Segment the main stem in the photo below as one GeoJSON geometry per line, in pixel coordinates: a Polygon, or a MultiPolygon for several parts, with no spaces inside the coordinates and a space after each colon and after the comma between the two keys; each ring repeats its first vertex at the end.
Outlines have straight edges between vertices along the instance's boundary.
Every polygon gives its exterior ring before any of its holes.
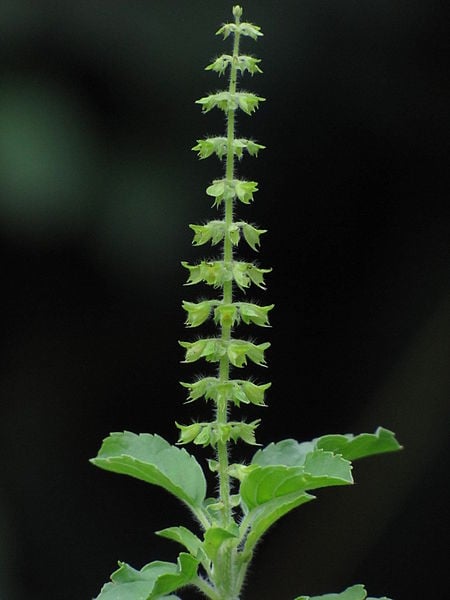
{"type": "MultiPolygon", "coordinates": [[[[228,471],[229,462],[228,457],[228,443],[219,441],[217,445],[219,485],[220,499],[223,506],[223,526],[229,525],[232,519],[232,510],[230,502],[230,479],[228,471]]],[[[235,110],[231,109],[226,113],[227,127],[227,149],[225,175],[226,183],[226,189],[232,189],[234,174],[234,150],[235,128],[235,110]]],[[[226,197],[224,201],[224,210],[225,232],[223,250],[224,265],[231,270],[233,258],[233,246],[229,234],[230,229],[233,222],[233,210],[234,198],[226,197]]],[[[230,96],[236,93],[237,79],[237,64],[239,53],[239,33],[237,30],[234,35],[233,56],[230,69],[229,91],[230,96]]],[[[228,399],[224,394],[220,394],[218,399],[216,417],[218,424],[222,425],[227,423],[228,415],[228,399]]],[[[226,354],[219,362],[219,377],[221,382],[229,381],[230,374],[230,362],[226,354]]],[[[223,283],[223,304],[231,304],[233,300],[233,284],[231,279],[223,283]]],[[[221,327],[221,339],[227,343],[231,337],[231,324],[223,323],[221,327]]],[[[239,24],[239,16],[235,16],[236,24],[239,24]]]]}

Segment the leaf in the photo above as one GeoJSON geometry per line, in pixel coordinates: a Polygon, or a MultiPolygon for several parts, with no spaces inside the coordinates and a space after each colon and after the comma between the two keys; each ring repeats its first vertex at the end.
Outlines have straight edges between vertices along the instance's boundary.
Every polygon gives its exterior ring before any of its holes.
{"type": "Polygon", "coordinates": [[[111,582],[104,585],[96,600],[148,600],[154,586],[156,579],[161,575],[165,574],[168,570],[172,571],[176,567],[173,563],[156,561],[145,566],[139,571],[124,563],[119,563],[120,568],[111,575],[111,582]]]}
{"type": "Polygon", "coordinates": [[[272,465],[302,466],[309,453],[319,450],[324,450],[341,456],[347,460],[351,460],[385,452],[395,451],[401,448],[395,438],[393,432],[379,427],[373,435],[365,433],[355,436],[351,434],[343,435],[327,435],[308,442],[300,443],[292,439],[287,439],[276,443],[272,443],[255,454],[252,460],[252,464],[257,464],[261,466],[272,465]]]}
{"type": "MultiPolygon", "coordinates": [[[[296,598],[295,600],[377,600],[377,599],[373,598],[367,598],[367,593],[363,585],[356,585],[351,587],[340,593],[325,594],[325,595],[311,597],[309,596],[301,596],[296,598]]],[[[390,600],[385,597],[378,600],[390,600]]]]}
{"type": "Polygon", "coordinates": [[[307,457],[304,466],[294,467],[279,465],[254,468],[242,482],[240,492],[243,501],[248,510],[277,498],[294,493],[301,493],[319,488],[337,485],[345,485],[353,483],[350,463],[341,457],[322,451],[316,451],[307,457]]]}
{"type": "Polygon", "coordinates": [[[156,532],[156,535],[178,542],[185,547],[192,556],[199,558],[199,554],[202,547],[202,542],[195,534],[185,527],[181,526],[176,526],[161,530],[156,532]]]}
{"type": "Polygon", "coordinates": [[[351,460],[388,452],[399,450],[402,448],[395,438],[394,433],[379,426],[374,434],[365,433],[355,436],[351,434],[341,435],[327,435],[314,440],[317,448],[320,448],[341,454],[346,459],[351,460]]]}
{"type": "Polygon", "coordinates": [[[279,519],[292,510],[305,503],[316,498],[309,494],[300,491],[280,497],[276,498],[261,505],[258,505],[248,512],[241,525],[242,531],[249,530],[243,550],[244,556],[247,552],[251,552],[254,547],[267,530],[279,519]]]}
{"type": "Polygon", "coordinates": [[[126,431],[122,433],[113,433],[105,439],[96,458],[90,459],[93,464],[108,471],[128,475],[155,485],[162,487],[193,508],[201,507],[206,495],[206,483],[203,472],[196,459],[184,450],[171,445],[159,435],[143,434],[139,435],[126,431]]]}
{"type": "Polygon", "coordinates": [[[189,554],[185,553],[180,553],[177,562],[176,571],[171,573],[169,572],[159,576],[152,591],[151,595],[148,600],[153,600],[177,590],[185,586],[190,583],[196,578],[199,561],[189,554]]]}
{"type": "Polygon", "coordinates": [[[153,600],[165,598],[177,598],[172,596],[166,597],[172,592],[192,582],[197,576],[198,561],[189,554],[181,553],[178,558],[177,564],[160,561],[153,562],[145,566],[139,571],[124,563],[120,563],[120,568],[111,575],[111,582],[104,585],[96,600],[153,600]]]}
{"type": "Polygon", "coordinates": [[[315,451],[315,442],[306,442],[300,443],[292,439],[287,439],[276,443],[271,443],[266,447],[256,452],[252,459],[251,464],[255,464],[261,466],[281,465],[288,466],[303,466],[307,455],[315,451]]]}
{"type": "Polygon", "coordinates": [[[204,542],[203,546],[206,554],[211,561],[215,561],[222,545],[232,539],[236,540],[237,536],[233,533],[222,528],[218,527],[210,527],[206,532],[204,538],[204,542]]]}

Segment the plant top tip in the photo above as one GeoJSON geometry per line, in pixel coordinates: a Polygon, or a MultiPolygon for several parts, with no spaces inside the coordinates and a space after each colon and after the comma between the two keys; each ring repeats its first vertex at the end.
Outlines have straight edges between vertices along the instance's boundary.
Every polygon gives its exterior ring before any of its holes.
{"type": "Polygon", "coordinates": [[[241,17],[243,13],[243,10],[241,6],[237,5],[236,4],[233,8],[232,12],[234,17],[237,18],[241,17]]]}

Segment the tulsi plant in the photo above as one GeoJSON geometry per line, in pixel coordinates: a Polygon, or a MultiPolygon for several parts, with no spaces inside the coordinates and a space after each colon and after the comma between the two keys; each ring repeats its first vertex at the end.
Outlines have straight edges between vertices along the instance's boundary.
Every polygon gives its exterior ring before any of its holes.
{"type": "MultiPolygon", "coordinates": [[[[185,364],[203,360],[215,366],[215,373],[181,385],[187,390],[189,403],[204,399],[213,407],[213,418],[208,421],[178,425],[179,439],[175,446],[156,434],[114,433],[105,439],[93,464],[105,470],[128,475],[165,489],[184,503],[197,521],[196,531],[183,526],[171,526],[156,533],[184,547],[176,562],[153,561],[138,570],[122,562],[101,590],[96,600],[176,600],[185,587],[196,588],[200,596],[215,600],[237,600],[242,599],[244,580],[256,546],[270,527],[291,510],[314,499],[311,492],[319,488],[353,484],[351,461],[367,456],[394,451],[400,448],[392,432],[383,428],[359,435],[327,435],[305,442],[286,439],[256,450],[246,464],[230,462],[230,443],[242,442],[252,447],[256,445],[255,431],[260,421],[230,420],[230,409],[245,404],[265,406],[265,394],[271,383],[256,383],[251,379],[232,377],[232,371],[246,366],[248,362],[264,366],[268,342],[257,343],[235,335],[239,326],[267,327],[273,304],[262,305],[236,298],[252,286],[265,289],[265,277],[270,270],[236,257],[237,246],[245,242],[253,252],[258,250],[261,237],[266,231],[235,217],[239,203],[251,204],[259,183],[238,178],[235,165],[245,154],[255,156],[265,147],[249,138],[236,138],[236,115],[240,110],[250,116],[265,99],[237,88],[240,76],[261,74],[260,59],[240,53],[241,37],[248,37],[256,41],[262,34],[260,27],[241,20],[243,9],[235,5],[232,10],[234,21],[223,25],[216,34],[232,40],[231,54],[223,54],[205,68],[228,77],[228,88],[196,100],[204,113],[217,108],[226,115],[226,135],[199,139],[193,149],[201,160],[216,155],[224,164],[224,176],[205,189],[222,218],[191,226],[194,245],[221,245],[221,259],[204,259],[195,264],[182,263],[188,272],[187,285],[204,284],[218,291],[217,297],[196,302],[183,301],[187,328],[197,328],[210,319],[216,324],[216,335],[180,342],[185,352],[185,364]],[[212,448],[213,454],[207,466],[217,478],[217,492],[209,496],[204,471],[195,457],[179,446],[189,443],[212,448]]],[[[340,593],[317,597],[299,596],[297,600],[369,600],[363,585],[356,585],[340,593]]]]}

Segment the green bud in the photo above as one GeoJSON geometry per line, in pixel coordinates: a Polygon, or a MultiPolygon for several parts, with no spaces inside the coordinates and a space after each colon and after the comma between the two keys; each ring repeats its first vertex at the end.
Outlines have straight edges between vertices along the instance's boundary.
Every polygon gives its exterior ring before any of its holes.
{"type": "Polygon", "coordinates": [[[232,10],[233,16],[237,19],[238,19],[242,16],[243,12],[243,10],[241,6],[237,5],[234,5],[232,10]]]}

